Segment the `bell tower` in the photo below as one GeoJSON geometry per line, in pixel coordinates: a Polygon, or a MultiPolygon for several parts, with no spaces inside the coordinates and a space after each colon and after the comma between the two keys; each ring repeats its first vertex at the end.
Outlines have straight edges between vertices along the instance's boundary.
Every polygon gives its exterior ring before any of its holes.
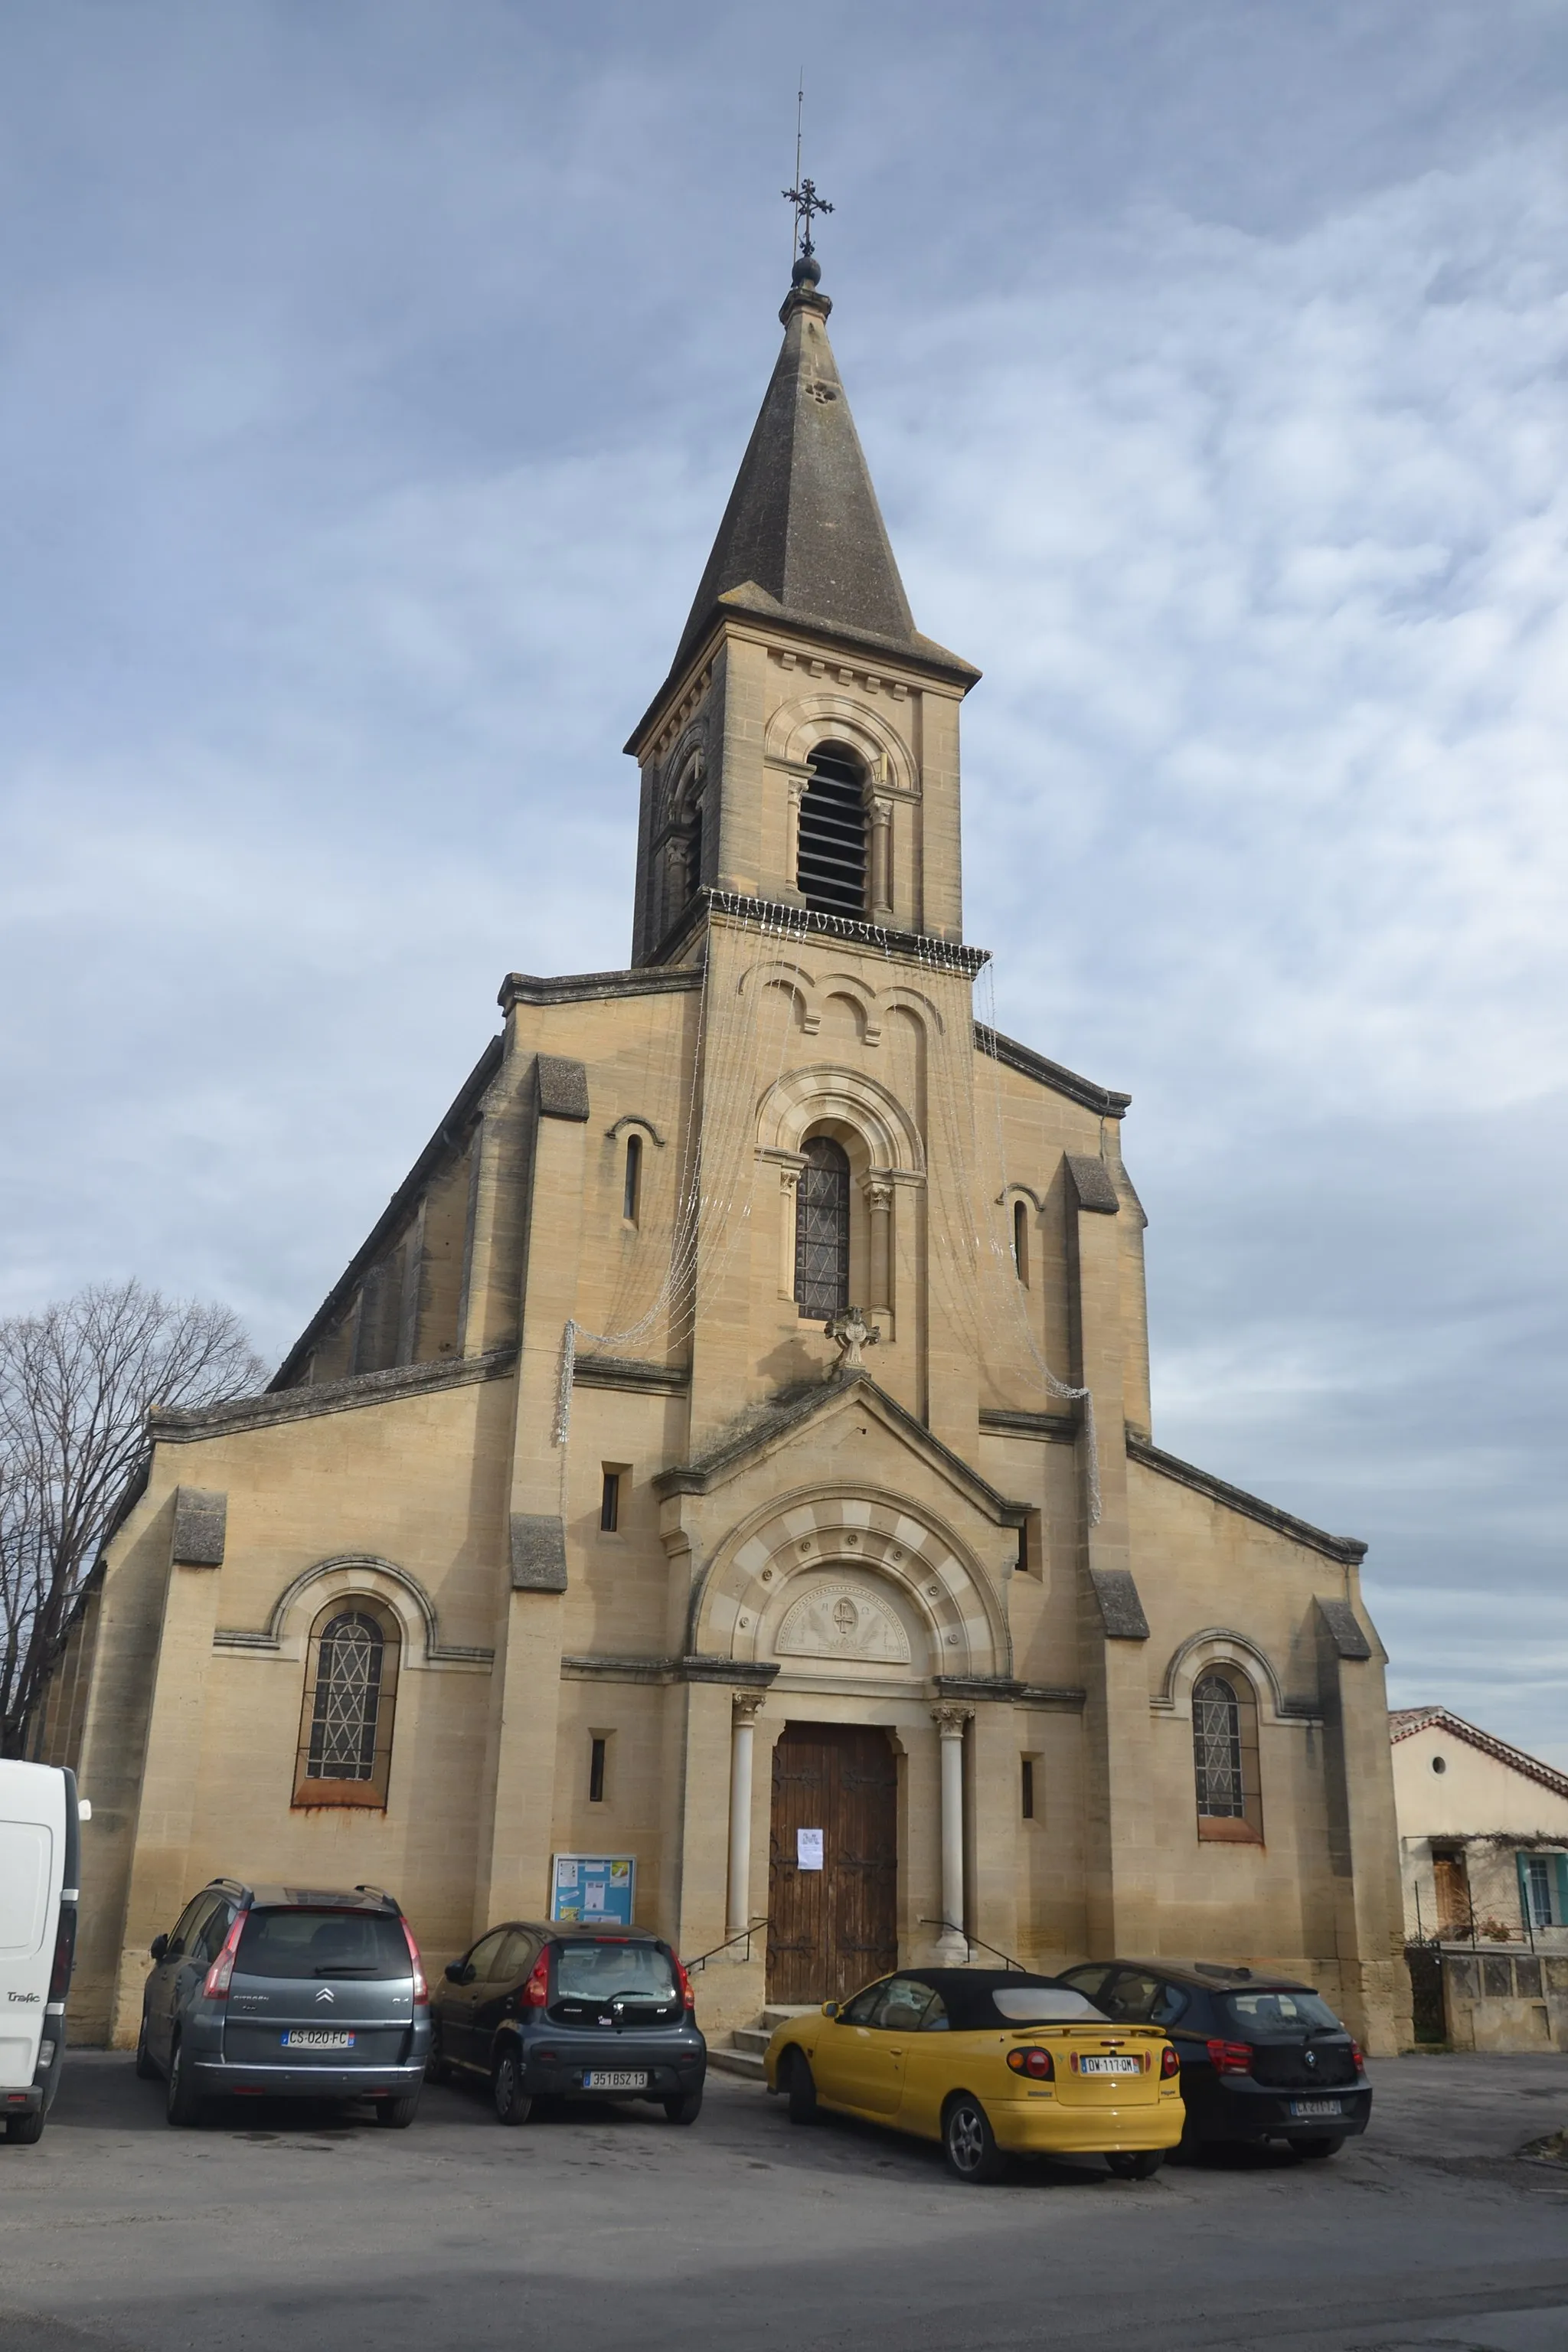
{"type": "Polygon", "coordinates": [[[781,314],[784,341],[667,680],[626,745],[642,773],[633,964],[680,962],[700,957],[709,894],[719,892],[956,943],[962,937],[958,711],[979,671],[916,630],[827,335],[831,299],[820,290],[820,264],[808,250],[795,263],[781,314]]]}

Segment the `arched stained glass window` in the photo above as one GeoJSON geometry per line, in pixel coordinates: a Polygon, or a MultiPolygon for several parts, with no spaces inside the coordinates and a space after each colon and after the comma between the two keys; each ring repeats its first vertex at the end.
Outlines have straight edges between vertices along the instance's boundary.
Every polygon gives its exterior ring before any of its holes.
{"type": "Polygon", "coordinates": [[[864,915],[866,905],[867,824],[863,774],[858,762],[843,747],[826,745],[811,756],[811,781],[803,796],[799,814],[797,883],[810,910],[858,918],[864,915]]]}
{"type": "Polygon", "coordinates": [[[1200,1818],[1244,1820],[1246,1815],[1240,1701],[1231,1683],[1215,1673],[1200,1676],[1193,1691],[1193,1718],[1197,1807],[1200,1818]]]}
{"type": "Polygon", "coordinates": [[[319,1622],[312,1636],[293,1802],[298,1806],[339,1803],[378,1806],[385,1804],[398,1658],[396,1629],[373,1602],[339,1603],[319,1622]]]}
{"type": "Polygon", "coordinates": [[[829,1137],[813,1137],[804,1147],[805,1163],[798,1185],[795,1266],[795,1294],[801,1317],[826,1320],[848,1307],[850,1191],[850,1167],[845,1150],[829,1137]]]}

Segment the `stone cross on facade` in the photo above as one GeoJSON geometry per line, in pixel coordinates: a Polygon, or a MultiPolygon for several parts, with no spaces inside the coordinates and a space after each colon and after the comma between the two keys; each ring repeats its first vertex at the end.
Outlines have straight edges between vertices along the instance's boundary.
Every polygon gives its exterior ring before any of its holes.
{"type": "Polygon", "coordinates": [[[839,1364],[835,1370],[852,1370],[861,1368],[864,1348],[879,1343],[881,1336],[879,1330],[868,1324],[859,1306],[852,1306],[829,1320],[826,1328],[826,1336],[837,1343],[840,1350],[839,1364]]]}

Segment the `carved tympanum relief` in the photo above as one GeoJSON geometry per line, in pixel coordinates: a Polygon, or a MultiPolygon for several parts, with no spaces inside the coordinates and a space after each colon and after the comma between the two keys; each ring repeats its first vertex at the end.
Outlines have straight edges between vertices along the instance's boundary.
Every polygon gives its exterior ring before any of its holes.
{"type": "Polygon", "coordinates": [[[893,1612],[872,1591],[859,1584],[836,1583],[816,1587],[794,1602],[784,1614],[773,1647],[778,1654],[833,1658],[899,1664],[910,1664],[910,1649],[908,1635],[893,1612]]]}

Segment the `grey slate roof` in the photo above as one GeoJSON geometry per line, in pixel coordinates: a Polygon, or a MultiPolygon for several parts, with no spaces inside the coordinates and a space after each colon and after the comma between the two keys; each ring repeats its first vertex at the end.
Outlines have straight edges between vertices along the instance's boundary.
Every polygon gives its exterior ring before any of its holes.
{"type": "Polygon", "coordinates": [[[917,633],[827,335],[828,299],[808,286],[795,289],[780,313],[786,331],[783,346],[681,639],[674,667],[678,669],[721,602],[868,641],[975,676],[970,666],[917,633]]]}

